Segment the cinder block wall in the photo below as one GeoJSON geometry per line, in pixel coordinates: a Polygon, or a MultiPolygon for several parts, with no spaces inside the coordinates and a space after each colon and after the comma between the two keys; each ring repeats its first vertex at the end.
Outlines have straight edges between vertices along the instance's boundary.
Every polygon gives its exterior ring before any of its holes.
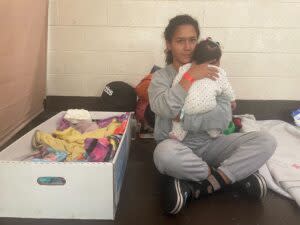
{"type": "Polygon", "coordinates": [[[222,43],[224,55],[222,59],[222,65],[227,71],[233,86],[239,99],[300,100],[299,91],[300,77],[300,0],[229,0],[219,1],[215,0],[203,1],[175,0],[171,1],[151,0],[146,1],[136,0],[132,1],[112,0],[50,0],[49,11],[47,90],[47,95],[78,96],[98,96],[106,83],[113,80],[123,80],[135,86],[143,76],[148,73],[153,64],[164,66],[164,50],[163,31],[170,18],[178,14],[187,13],[198,19],[201,29],[201,37],[211,36],[222,43]]]}

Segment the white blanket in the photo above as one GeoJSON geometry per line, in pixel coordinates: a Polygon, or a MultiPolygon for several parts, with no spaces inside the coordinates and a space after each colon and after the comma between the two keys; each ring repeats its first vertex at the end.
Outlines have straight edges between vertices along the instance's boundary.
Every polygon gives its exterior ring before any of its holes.
{"type": "Polygon", "coordinates": [[[287,197],[295,200],[300,207],[300,129],[283,121],[277,120],[266,120],[264,121],[256,121],[258,125],[261,130],[266,130],[275,137],[277,142],[277,146],[276,150],[274,154],[268,161],[260,170],[260,172],[265,178],[267,182],[268,187],[273,190],[287,197]]]}

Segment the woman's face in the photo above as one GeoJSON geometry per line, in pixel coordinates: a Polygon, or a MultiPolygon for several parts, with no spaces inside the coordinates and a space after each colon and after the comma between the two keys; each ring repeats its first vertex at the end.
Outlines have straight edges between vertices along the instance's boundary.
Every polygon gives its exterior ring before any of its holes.
{"type": "Polygon", "coordinates": [[[166,41],[167,49],[171,51],[173,56],[173,64],[177,70],[180,66],[191,62],[191,58],[195,47],[197,43],[197,34],[195,28],[191,25],[181,25],[177,27],[177,28],[173,35],[173,36],[170,42],[166,41]]]}

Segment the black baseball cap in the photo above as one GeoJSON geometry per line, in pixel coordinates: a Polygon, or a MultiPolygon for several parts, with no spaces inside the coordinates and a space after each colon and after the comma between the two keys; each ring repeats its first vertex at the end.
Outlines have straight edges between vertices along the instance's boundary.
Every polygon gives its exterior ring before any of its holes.
{"type": "Polygon", "coordinates": [[[115,81],[107,84],[106,85],[102,92],[100,99],[100,107],[99,105],[100,110],[104,111],[121,112],[128,112],[135,111],[137,100],[137,96],[135,91],[133,87],[127,83],[122,81],[115,81]]]}

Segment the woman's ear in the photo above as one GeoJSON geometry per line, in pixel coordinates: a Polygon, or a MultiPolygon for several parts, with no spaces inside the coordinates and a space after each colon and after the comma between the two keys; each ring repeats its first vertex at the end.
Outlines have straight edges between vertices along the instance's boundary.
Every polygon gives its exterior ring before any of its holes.
{"type": "Polygon", "coordinates": [[[166,41],[166,50],[169,51],[171,50],[171,43],[168,41],[166,41]]]}

